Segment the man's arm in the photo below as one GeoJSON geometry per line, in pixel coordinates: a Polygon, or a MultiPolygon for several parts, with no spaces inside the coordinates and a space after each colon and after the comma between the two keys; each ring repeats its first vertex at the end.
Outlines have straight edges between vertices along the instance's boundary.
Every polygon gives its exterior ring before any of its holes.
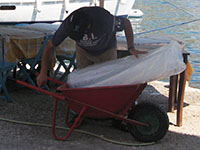
{"type": "Polygon", "coordinates": [[[51,39],[47,44],[43,52],[42,57],[41,64],[41,68],[40,73],[37,78],[37,83],[38,87],[41,87],[42,85],[46,84],[47,80],[47,73],[49,69],[51,66],[51,61],[53,57],[54,49],[55,47],[53,45],[51,39]]]}
{"type": "Polygon", "coordinates": [[[124,27],[125,25],[125,34],[127,42],[127,46],[129,51],[132,55],[134,55],[138,58],[140,54],[144,54],[148,52],[144,51],[139,51],[135,49],[134,44],[134,36],[131,24],[129,20],[130,19],[125,18],[124,27]]]}

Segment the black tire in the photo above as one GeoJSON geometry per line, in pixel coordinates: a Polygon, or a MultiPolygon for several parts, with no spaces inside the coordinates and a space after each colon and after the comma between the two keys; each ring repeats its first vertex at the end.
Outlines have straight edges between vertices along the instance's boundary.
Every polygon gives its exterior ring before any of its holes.
{"type": "Polygon", "coordinates": [[[149,125],[149,127],[145,127],[140,125],[136,125],[128,124],[128,129],[132,136],[139,141],[146,142],[154,142],[160,140],[164,137],[168,130],[169,124],[169,120],[167,115],[161,108],[156,105],[152,103],[142,103],[133,107],[130,111],[128,117],[130,119],[145,123],[149,125]]]}

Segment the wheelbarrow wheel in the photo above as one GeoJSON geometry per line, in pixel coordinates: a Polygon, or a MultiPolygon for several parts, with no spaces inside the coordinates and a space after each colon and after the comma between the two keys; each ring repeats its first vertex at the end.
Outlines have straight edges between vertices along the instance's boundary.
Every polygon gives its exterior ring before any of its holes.
{"type": "Polygon", "coordinates": [[[169,120],[167,115],[161,108],[156,105],[152,103],[142,103],[133,107],[130,111],[128,117],[130,119],[138,121],[149,125],[150,126],[146,127],[140,125],[136,125],[128,124],[128,129],[132,136],[139,141],[146,142],[150,142],[157,141],[163,138],[167,132],[168,130],[169,124],[169,120]]]}

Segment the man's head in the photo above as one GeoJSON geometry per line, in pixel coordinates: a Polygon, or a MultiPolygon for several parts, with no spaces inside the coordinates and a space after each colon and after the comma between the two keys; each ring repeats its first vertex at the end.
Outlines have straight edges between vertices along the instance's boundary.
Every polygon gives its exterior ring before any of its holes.
{"type": "Polygon", "coordinates": [[[71,16],[70,21],[70,30],[69,37],[73,39],[74,40],[78,40],[82,39],[83,36],[86,30],[90,24],[91,22],[90,18],[88,14],[81,10],[76,12],[71,16]]]}

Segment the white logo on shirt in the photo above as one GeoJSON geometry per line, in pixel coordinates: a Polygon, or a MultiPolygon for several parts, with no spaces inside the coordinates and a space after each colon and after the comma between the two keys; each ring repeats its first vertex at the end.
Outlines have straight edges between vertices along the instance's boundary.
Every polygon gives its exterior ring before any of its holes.
{"type": "Polygon", "coordinates": [[[93,46],[97,45],[97,44],[100,39],[97,38],[99,37],[97,37],[92,33],[88,34],[84,34],[84,35],[82,39],[81,41],[80,39],[80,44],[84,46],[93,46]]]}

